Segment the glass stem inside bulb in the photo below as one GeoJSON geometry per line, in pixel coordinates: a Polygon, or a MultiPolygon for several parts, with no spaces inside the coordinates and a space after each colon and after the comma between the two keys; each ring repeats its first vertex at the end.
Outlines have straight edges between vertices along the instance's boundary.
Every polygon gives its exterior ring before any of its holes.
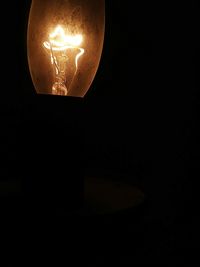
{"type": "Polygon", "coordinates": [[[50,44],[51,58],[51,62],[54,67],[55,75],[55,79],[54,83],[52,87],[52,94],[57,95],[67,95],[68,91],[66,85],[66,74],[67,64],[68,58],[66,54],[66,50],[58,51],[53,51],[52,47],[51,42],[49,42],[50,44]]]}

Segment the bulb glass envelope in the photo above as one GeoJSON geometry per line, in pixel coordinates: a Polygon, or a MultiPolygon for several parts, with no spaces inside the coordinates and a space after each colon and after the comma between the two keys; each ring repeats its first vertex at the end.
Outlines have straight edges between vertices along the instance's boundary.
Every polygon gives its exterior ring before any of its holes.
{"type": "Polygon", "coordinates": [[[83,97],[89,89],[97,71],[102,53],[105,27],[105,5],[104,0],[33,0],[31,6],[29,17],[27,40],[27,44],[28,62],[32,80],[37,93],[46,94],[65,95],[79,97],[83,97]]]}

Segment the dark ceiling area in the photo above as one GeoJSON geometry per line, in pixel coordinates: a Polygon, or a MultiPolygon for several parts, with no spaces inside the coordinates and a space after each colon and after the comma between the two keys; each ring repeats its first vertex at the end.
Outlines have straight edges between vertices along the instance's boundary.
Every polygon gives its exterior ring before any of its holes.
{"type": "MultiPolygon", "coordinates": [[[[89,174],[107,174],[111,180],[120,179],[141,189],[146,197],[145,210],[119,216],[81,221],[85,226],[84,238],[92,242],[86,247],[92,252],[84,255],[88,258],[83,260],[87,264],[91,258],[91,265],[108,262],[125,264],[142,263],[157,263],[171,261],[175,256],[176,262],[181,263],[190,259],[198,259],[196,252],[199,246],[195,244],[198,238],[199,208],[199,196],[198,187],[200,159],[199,94],[199,25],[200,4],[195,0],[180,3],[155,1],[106,0],[106,21],[104,46],[100,63],[96,76],[82,104],[80,117],[83,134],[78,142],[83,150],[81,154],[85,172],[89,174]],[[105,243],[103,247],[99,246],[101,242],[105,243]],[[95,244],[96,249],[92,248],[91,244],[95,244]]],[[[17,128],[23,112],[35,94],[28,68],[26,53],[26,31],[31,0],[6,2],[4,9],[8,15],[6,21],[2,16],[1,31],[1,96],[0,100],[1,140],[1,184],[10,179],[14,179],[20,163],[18,156],[23,144],[19,144],[16,136],[17,128]]],[[[73,231],[81,240],[80,229],[76,230],[74,225],[73,231]]],[[[62,233],[66,237],[69,232],[65,229],[62,233]]],[[[67,133],[67,119],[63,128],[67,133]]],[[[70,123],[76,117],[71,113],[70,123]]],[[[65,121],[65,113],[60,117],[65,121]]],[[[80,133],[76,132],[77,139],[80,133]]]]}

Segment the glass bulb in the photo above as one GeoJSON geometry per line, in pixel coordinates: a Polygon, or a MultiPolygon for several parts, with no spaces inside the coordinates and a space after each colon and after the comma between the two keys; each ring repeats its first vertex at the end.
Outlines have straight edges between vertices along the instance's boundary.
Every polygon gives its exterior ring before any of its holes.
{"type": "Polygon", "coordinates": [[[105,27],[105,5],[104,0],[32,0],[29,17],[27,42],[28,60],[29,67],[33,83],[37,93],[80,97],[84,96],[90,87],[98,68],[102,52],[105,27]]]}

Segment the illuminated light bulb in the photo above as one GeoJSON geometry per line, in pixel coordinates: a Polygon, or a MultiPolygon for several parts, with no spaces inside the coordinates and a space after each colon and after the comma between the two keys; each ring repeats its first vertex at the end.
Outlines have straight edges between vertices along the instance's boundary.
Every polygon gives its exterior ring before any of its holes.
{"type": "Polygon", "coordinates": [[[50,0],[46,1],[42,0],[32,0],[29,18],[27,44],[29,69],[33,83],[37,93],[81,97],[85,95],[89,89],[97,71],[102,53],[105,27],[105,5],[104,0],[50,0]]]}

